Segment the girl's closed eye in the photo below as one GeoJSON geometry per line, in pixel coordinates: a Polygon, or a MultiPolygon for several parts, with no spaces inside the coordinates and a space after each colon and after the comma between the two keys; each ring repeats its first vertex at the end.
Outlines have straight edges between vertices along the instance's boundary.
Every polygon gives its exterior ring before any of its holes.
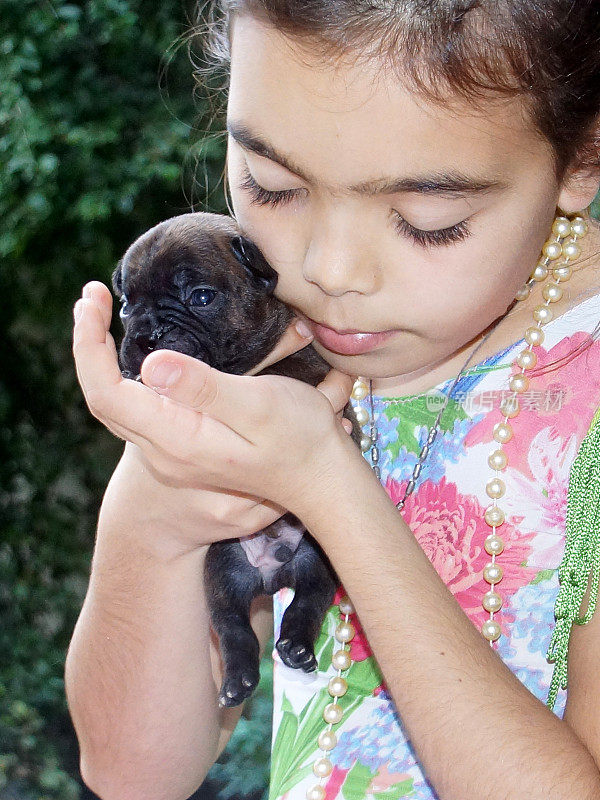
{"type": "MultiPolygon", "coordinates": [[[[406,236],[419,246],[426,247],[447,245],[461,241],[469,237],[471,233],[466,220],[442,229],[426,230],[414,227],[403,218],[397,211],[393,210],[395,217],[394,227],[402,235],[406,236]]],[[[252,204],[261,205],[269,205],[273,207],[288,204],[307,190],[300,188],[274,191],[265,189],[257,183],[245,164],[242,173],[242,178],[239,187],[250,194],[252,204]]]]}
{"type": "Polygon", "coordinates": [[[395,227],[400,233],[409,237],[417,244],[424,247],[435,246],[441,246],[459,242],[471,236],[471,232],[468,224],[468,220],[464,220],[453,225],[442,229],[426,230],[414,227],[403,218],[398,212],[394,210],[395,220],[395,227]]]}
{"type": "Polygon", "coordinates": [[[250,194],[252,203],[259,205],[267,205],[276,206],[288,203],[305,190],[301,189],[293,189],[274,191],[265,189],[257,183],[245,165],[242,172],[242,180],[239,185],[241,189],[245,190],[250,194]]]}

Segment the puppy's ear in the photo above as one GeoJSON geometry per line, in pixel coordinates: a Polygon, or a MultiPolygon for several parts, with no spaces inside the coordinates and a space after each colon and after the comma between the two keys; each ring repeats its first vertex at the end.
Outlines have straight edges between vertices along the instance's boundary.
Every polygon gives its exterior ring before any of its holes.
{"type": "Polygon", "coordinates": [[[112,275],[112,286],[113,290],[118,297],[121,297],[122,293],[122,264],[123,260],[122,259],[118,262],[117,266],[112,275]]]}
{"type": "Polygon", "coordinates": [[[278,275],[276,271],[270,266],[257,246],[250,240],[242,236],[236,236],[231,241],[231,248],[236,258],[244,268],[247,273],[254,283],[265,290],[268,294],[272,294],[277,283],[278,275]]]}

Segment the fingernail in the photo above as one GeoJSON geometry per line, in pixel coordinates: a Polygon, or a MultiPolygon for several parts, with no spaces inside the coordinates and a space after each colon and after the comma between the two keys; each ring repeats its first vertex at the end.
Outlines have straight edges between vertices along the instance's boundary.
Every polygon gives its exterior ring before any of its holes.
{"type": "Polygon", "coordinates": [[[80,298],[75,304],[73,311],[74,317],[76,324],[80,319],[82,315],[83,311],[83,303],[80,298]]]}
{"type": "Polygon", "coordinates": [[[300,320],[295,322],[295,327],[299,335],[304,338],[312,338],[313,334],[312,333],[304,321],[300,320]]]}
{"type": "Polygon", "coordinates": [[[158,389],[167,389],[172,387],[180,377],[182,373],[180,366],[167,362],[161,362],[151,371],[150,379],[152,387],[158,389]]]}
{"type": "Polygon", "coordinates": [[[90,287],[87,285],[83,286],[82,295],[85,298],[90,299],[92,296],[90,287]]]}

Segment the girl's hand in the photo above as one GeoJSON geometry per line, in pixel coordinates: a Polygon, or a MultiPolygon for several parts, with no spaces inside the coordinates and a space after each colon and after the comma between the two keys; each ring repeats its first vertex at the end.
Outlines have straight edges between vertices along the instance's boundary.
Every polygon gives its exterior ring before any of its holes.
{"type": "MultiPolygon", "coordinates": [[[[194,493],[195,508],[181,511],[182,539],[199,543],[256,532],[279,517],[286,508],[293,510],[321,477],[326,465],[324,454],[327,443],[346,436],[336,414],[346,405],[353,379],[332,370],[317,390],[303,383],[278,376],[234,376],[223,374],[188,356],[167,350],[153,352],[142,365],[142,383],[121,378],[116,349],[109,331],[112,311],[112,296],[106,287],[95,281],[84,288],[84,298],[77,303],[74,348],[78,377],[91,412],[113,433],[136,446],[135,456],[126,448],[121,477],[152,503],[154,490],[163,495],[168,489],[182,501],[181,489],[188,498],[194,493]],[[164,380],[167,367],[179,373],[175,380],[164,380]],[[195,496],[199,489],[204,497],[195,496]]],[[[308,343],[291,328],[278,345],[280,359],[308,343]]]]}

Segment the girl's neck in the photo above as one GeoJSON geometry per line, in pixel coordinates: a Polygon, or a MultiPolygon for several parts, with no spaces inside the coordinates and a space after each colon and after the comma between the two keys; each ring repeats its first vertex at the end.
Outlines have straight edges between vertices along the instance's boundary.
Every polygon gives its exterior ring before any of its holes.
{"type": "MultiPolygon", "coordinates": [[[[469,354],[488,331],[483,331],[477,337],[449,356],[413,372],[391,378],[373,379],[373,392],[377,394],[393,397],[401,397],[425,392],[457,375],[469,354]]],[[[577,305],[589,296],[600,293],[600,223],[589,219],[589,232],[582,242],[583,254],[574,267],[571,279],[563,285],[564,294],[561,300],[553,305],[554,319],[577,305]]],[[[527,300],[513,305],[500,321],[478,353],[470,367],[482,362],[519,341],[530,323],[533,308],[543,301],[540,284],[536,284],[527,300]]]]}

